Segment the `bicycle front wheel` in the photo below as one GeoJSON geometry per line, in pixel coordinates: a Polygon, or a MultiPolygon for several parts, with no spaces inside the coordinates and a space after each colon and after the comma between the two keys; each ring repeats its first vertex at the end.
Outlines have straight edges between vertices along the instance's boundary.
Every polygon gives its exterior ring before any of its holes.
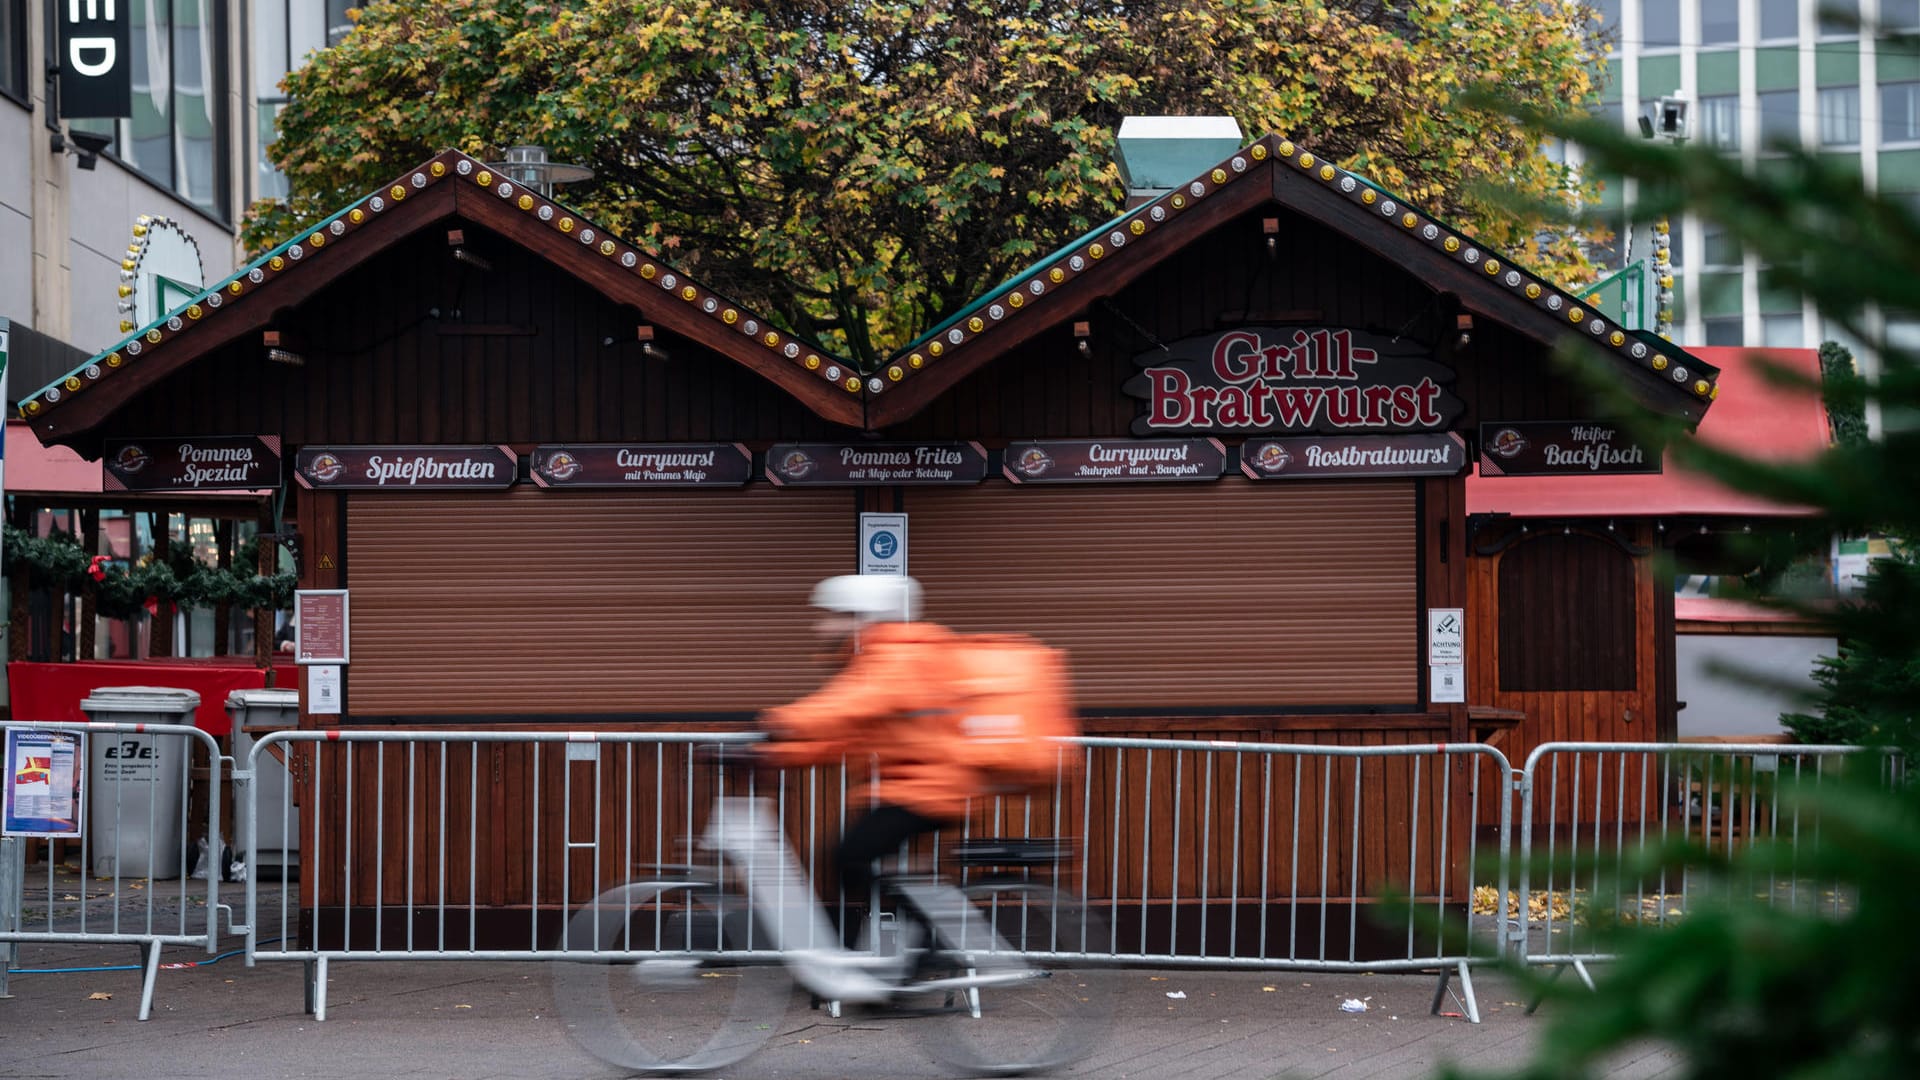
{"type": "Polygon", "coordinates": [[[564,956],[552,964],[554,1004],[571,1037],[591,1055],[611,1065],[641,1074],[660,1075],[708,1071],[736,1063],[759,1048],[782,1018],[791,999],[791,984],[779,962],[742,956],[754,944],[745,899],[701,885],[638,883],[607,890],[567,922],[564,956]]]}
{"type": "Polygon", "coordinates": [[[1079,1061],[1104,1037],[1111,1015],[1111,994],[1097,971],[1074,957],[1105,942],[1105,920],[1078,898],[1044,885],[1021,883],[974,885],[963,890],[969,904],[958,941],[935,941],[919,980],[926,985],[958,984],[931,994],[932,1013],[922,1028],[929,1053],[944,1064],[978,1075],[1007,1076],[1043,1072],[1079,1061]]]}

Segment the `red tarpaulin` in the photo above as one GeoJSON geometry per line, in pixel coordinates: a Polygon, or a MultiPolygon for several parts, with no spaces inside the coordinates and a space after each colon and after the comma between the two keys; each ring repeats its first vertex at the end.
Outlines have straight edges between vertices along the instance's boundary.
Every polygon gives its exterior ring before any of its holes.
{"type": "MultiPolygon", "coordinates": [[[[145,686],[191,690],[200,694],[200,704],[194,718],[195,725],[216,737],[228,735],[231,724],[225,705],[230,690],[264,688],[265,672],[243,656],[212,658],[181,658],[135,661],[82,661],[66,663],[15,662],[8,664],[12,719],[20,721],[83,722],[89,720],[79,705],[97,689],[106,687],[145,686]]],[[[276,662],[276,689],[299,689],[298,668],[291,663],[276,662]]]]}

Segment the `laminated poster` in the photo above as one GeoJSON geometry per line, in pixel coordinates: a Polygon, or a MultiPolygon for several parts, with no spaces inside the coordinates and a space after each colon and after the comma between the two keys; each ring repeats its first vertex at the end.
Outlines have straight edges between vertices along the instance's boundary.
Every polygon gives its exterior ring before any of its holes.
{"type": "Polygon", "coordinates": [[[54,838],[78,838],[82,832],[82,787],[85,733],[8,728],[5,740],[5,773],[4,806],[0,831],[6,835],[54,838]]]}

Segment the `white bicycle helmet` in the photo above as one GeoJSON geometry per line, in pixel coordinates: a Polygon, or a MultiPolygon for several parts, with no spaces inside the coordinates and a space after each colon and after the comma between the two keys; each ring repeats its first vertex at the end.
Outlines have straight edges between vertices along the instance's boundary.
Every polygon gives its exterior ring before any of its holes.
{"type": "Polygon", "coordinates": [[[895,575],[843,575],[824,580],[814,588],[810,603],[815,607],[829,611],[853,614],[861,624],[884,622],[913,622],[919,618],[921,586],[911,577],[895,575]]]}

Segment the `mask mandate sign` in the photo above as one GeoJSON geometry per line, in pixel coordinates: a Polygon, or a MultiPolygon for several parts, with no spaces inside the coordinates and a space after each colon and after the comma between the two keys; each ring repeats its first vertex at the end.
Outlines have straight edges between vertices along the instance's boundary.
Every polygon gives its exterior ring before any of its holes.
{"type": "Polygon", "coordinates": [[[874,574],[903,576],[907,574],[908,547],[907,540],[907,515],[886,513],[861,513],[859,568],[860,574],[874,574]]]}

